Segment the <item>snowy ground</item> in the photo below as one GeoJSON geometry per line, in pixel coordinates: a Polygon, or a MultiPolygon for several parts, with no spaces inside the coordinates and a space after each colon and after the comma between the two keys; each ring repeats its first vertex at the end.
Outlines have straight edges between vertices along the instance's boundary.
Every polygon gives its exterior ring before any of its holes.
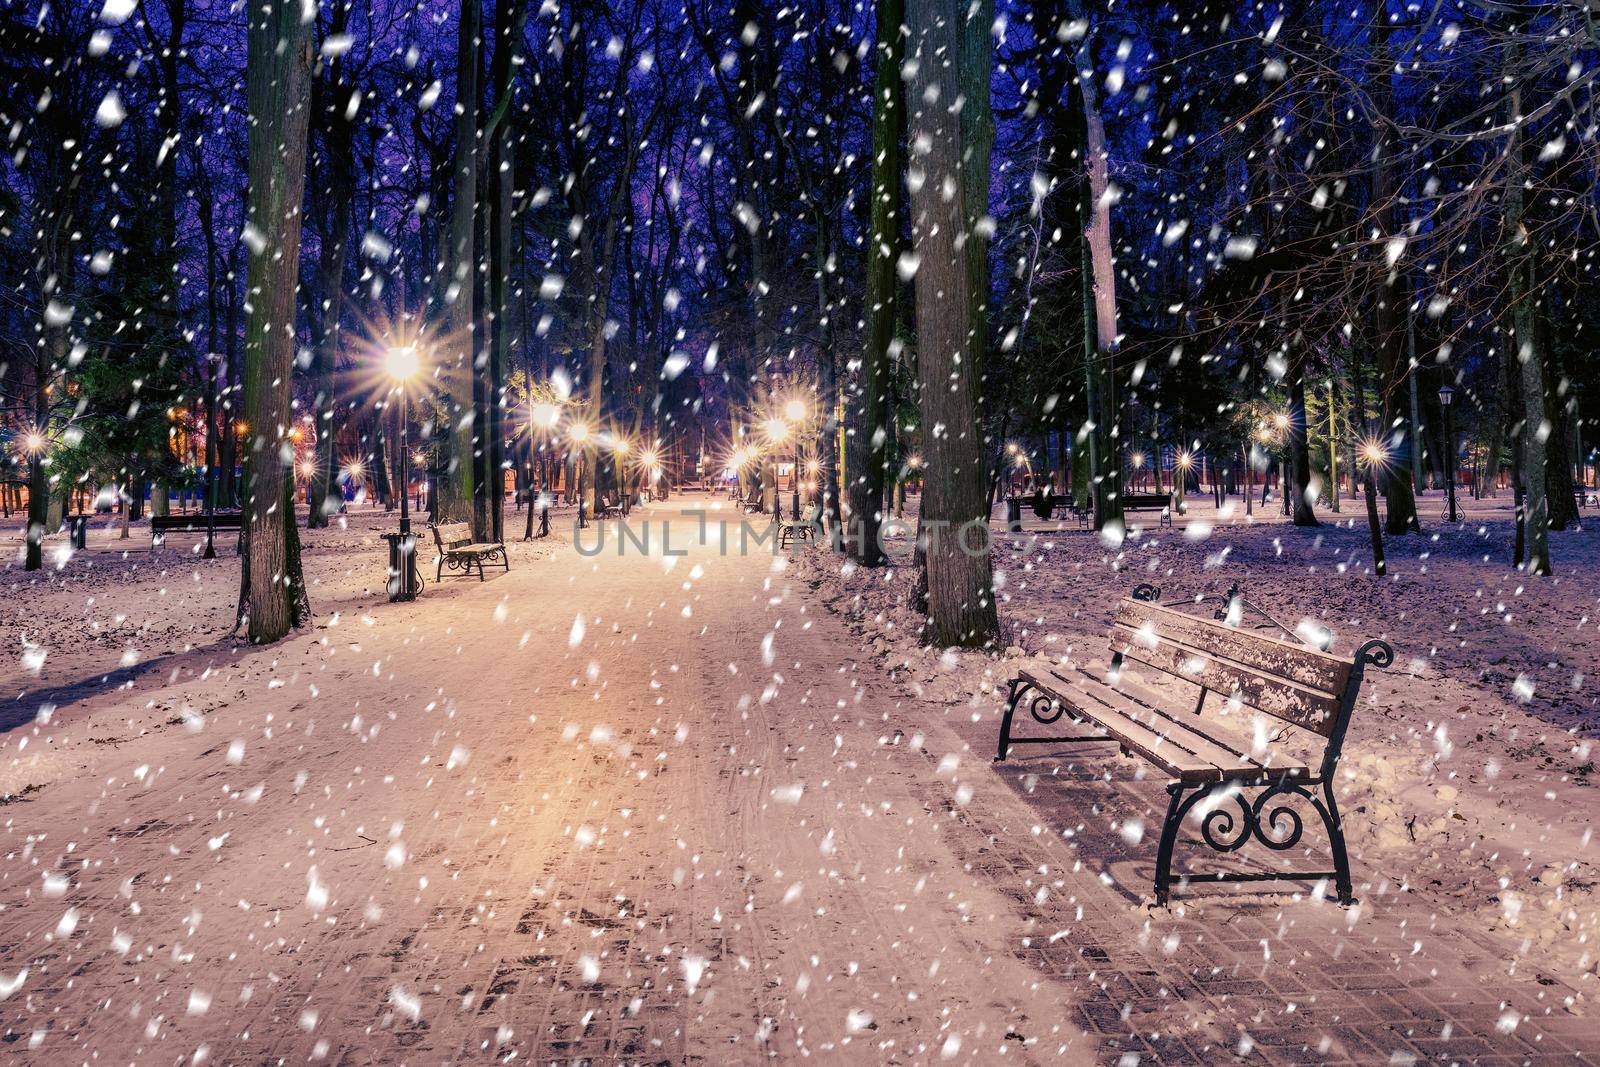
{"type": "MultiPolygon", "coordinates": [[[[514,546],[509,576],[432,585],[414,606],[382,600],[381,516],[356,515],[349,530],[313,534],[307,560],[317,628],[262,651],[226,639],[235,563],[197,561],[176,538],[157,555],[104,540],[38,581],[10,571],[5,612],[46,655],[36,677],[13,665],[0,758],[12,801],[0,811],[0,1052],[59,1062],[104,1058],[174,1061],[204,1048],[218,1062],[432,1060],[517,1053],[518,1058],[727,1062],[807,1054],[862,1060],[988,1059],[1025,1046],[1040,1059],[1088,1045],[1061,1010],[1070,994],[1011,954],[1020,918],[999,888],[962,871],[946,835],[960,832],[935,750],[913,742],[905,697],[852,669],[853,639],[840,622],[807,607],[770,553],[741,556],[707,543],[683,558],[635,553],[583,558],[566,545],[514,546]]],[[[673,548],[692,540],[697,523],[678,517],[673,548]]],[[[635,518],[669,519],[676,507],[662,505],[635,518]]]]}
{"type": "Polygon", "coordinates": [[[228,639],[238,563],[197,559],[194,539],[173,537],[162,551],[96,529],[88,549],[37,575],[0,571],[0,606],[13,650],[0,683],[0,1056],[23,1060],[420,1061],[514,1056],[518,1060],[966,1062],[1425,1060],[1591,1056],[1596,891],[1590,739],[1599,653],[1595,531],[1556,535],[1557,579],[1524,581],[1507,567],[1505,506],[1433,541],[1391,542],[1391,579],[1365,575],[1364,529],[1305,532],[1193,505],[1185,531],[1146,531],[1111,550],[1090,534],[1037,522],[1001,555],[1013,649],[1006,660],[918,649],[900,602],[908,571],[841,573],[837,558],[807,549],[790,564],[729,534],[699,543],[696,493],[634,515],[654,533],[650,550],[579,555],[562,511],[551,541],[513,545],[509,575],[432,583],[415,605],[385,603],[381,512],[360,511],[307,543],[316,628],[260,651],[228,639]],[[1280,620],[1312,615],[1337,632],[1336,652],[1372,635],[1396,643],[1397,668],[1371,681],[1346,752],[1345,802],[1361,906],[1347,911],[1303,893],[1197,889],[1169,911],[1146,906],[1161,783],[1107,746],[1035,750],[993,769],[996,693],[1022,656],[1098,656],[1115,599],[1152,580],[1168,601],[1219,592],[1234,580],[1280,620]]]}
{"type": "MultiPolygon", "coordinates": [[[[1022,536],[998,539],[997,567],[1003,574],[1002,618],[1011,644],[1004,659],[918,647],[903,599],[910,578],[908,536],[891,538],[895,568],[871,574],[816,554],[796,568],[859,631],[866,651],[910,693],[945,709],[941,717],[970,744],[974,759],[993,754],[1004,682],[1027,662],[1102,662],[1115,603],[1141,581],[1157,584],[1164,604],[1217,597],[1237,581],[1251,601],[1292,629],[1308,618],[1335,633],[1334,651],[1345,654],[1372,636],[1394,644],[1395,668],[1370,675],[1345,748],[1340,789],[1361,906],[1346,914],[1298,895],[1211,888],[1193,889],[1171,915],[1137,907],[1149,897],[1154,841],[1167,796],[1136,759],[1119,758],[1114,744],[1015,752],[1000,774],[1042,821],[1034,833],[1067,841],[1087,868],[1103,872],[1126,901],[1125,922],[1175,955],[1189,939],[1225,937],[1247,917],[1267,920],[1269,938],[1254,948],[1259,977],[1279,989],[1283,970],[1262,958],[1304,959],[1329,952],[1332,930],[1348,925],[1346,944],[1384,945],[1394,958],[1388,980],[1403,989],[1419,968],[1458,999],[1475,989],[1485,1015],[1391,1005],[1385,1020],[1413,1019],[1425,1040],[1446,1031],[1484,1044],[1410,1046],[1423,1056],[1517,1051],[1510,1041],[1586,1031],[1595,986],[1600,914],[1600,854],[1591,835],[1600,807],[1593,785],[1600,611],[1600,516],[1588,511],[1589,529],[1552,535],[1555,578],[1527,579],[1510,567],[1509,500],[1461,501],[1467,515],[1458,528],[1437,521],[1443,502],[1433,493],[1423,503],[1426,536],[1388,540],[1389,578],[1372,576],[1364,514],[1352,501],[1315,532],[1288,527],[1274,504],[1250,517],[1236,500],[1221,513],[1197,495],[1175,529],[1158,529],[1155,515],[1131,515],[1127,540],[1115,545],[1068,522],[1042,522],[1027,512],[1022,536]],[[1471,978],[1458,989],[1442,977],[1454,970],[1471,978]]],[[[1189,970],[1201,973],[1219,959],[1202,945],[1189,970]]],[[[1409,1046],[1378,1041],[1369,1053],[1382,1056],[1409,1046]]],[[[1285,1002],[1272,996],[1257,1008],[1284,1013],[1285,1002]]],[[[1304,1039],[1316,1032],[1315,1016],[1302,1014],[1304,1039]]],[[[1577,1046],[1600,1051],[1592,1034],[1577,1046]]]]}

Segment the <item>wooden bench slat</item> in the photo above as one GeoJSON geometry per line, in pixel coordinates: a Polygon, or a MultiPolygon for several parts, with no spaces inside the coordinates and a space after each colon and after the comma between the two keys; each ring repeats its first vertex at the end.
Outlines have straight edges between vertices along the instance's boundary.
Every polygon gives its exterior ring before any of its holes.
{"type": "Polygon", "coordinates": [[[1207,654],[1205,650],[1174,641],[1164,632],[1152,637],[1147,630],[1131,630],[1118,623],[1111,638],[1113,651],[1226,696],[1236,692],[1245,703],[1285,721],[1328,735],[1337,716],[1339,704],[1336,698],[1287,679],[1271,675],[1244,664],[1207,654]]]}
{"type": "Polygon", "coordinates": [[[1148,601],[1123,600],[1116,621],[1136,631],[1148,625],[1156,632],[1213,655],[1239,662],[1264,673],[1286,678],[1335,697],[1342,695],[1349,681],[1351,666],[1349,661],[1325,652],[1254,632],[1230,628],[1216,622],[1187,615],[1148,601]]]}
{"type": "Polygon", "coordinates": [[[1151,710],[1153,723],[1158,718],[1189,732],[1202,736],[1220,748],[1237,756],[1240,766],[1260,767],[1264,778],[1285,773],[1298,774],[1307,772],[1304,760],[1283,750],[1281,741],[1275,741],[1265,746],[1265,755],[1256,755],[1256,748],[1238,725],[1230,723],[1215,714],[1199,715],[1191,710],[1171,710],[1171,694],[1163,694],[1150,687],[1131,670],[1122,670],[1115,687],[1151,710]]]}
{"type": "Polygon", "coordinates": [[[1096,699],[1088,688],[1054,671],[1038,674],[1022,671],[1020,677],[1031,682],[1041,691],[1085,718],[1108,734],[1108,739],[1125,745],[1168,774],[1184,780],[1210,780],[1222,777],[1222,770],[1217,764],[1193,753],[1175,741],[1171,741],[1131,719],[1118,715],[1105,701],[1096,699]]]}
{"type": "Polygon", "coordinates": [[[1184,781],[1217,781],[1241,777],[1271,778],[1306,775],[1306,768],[1298,764],[1269,765],[1261,763],[1172,716],[1160,712],[1159,706],[1143,704],[1123,688],[1117,688],[1085,671],[1077,670],[1067,674],[1053,670],[1039,674],[1027,671],[1020,672],[1038,688],[1083,715],[1122,744],[1135,751],[1167,774],[1184,781]]]}

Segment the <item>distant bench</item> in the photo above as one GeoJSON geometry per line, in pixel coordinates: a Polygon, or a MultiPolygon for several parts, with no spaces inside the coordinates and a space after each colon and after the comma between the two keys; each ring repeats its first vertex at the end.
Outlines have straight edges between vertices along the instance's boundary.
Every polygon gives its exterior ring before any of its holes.
{"type": "Polygon", "coordinates": [[[242,527],[243,513],[238,511],[226,511],[209,516],[202,514],[152,516],[151,521],[152,548],[161,547],[167,534],[175,532],[192,533],[206,533],[209,524],[214,523],[214,529],[239,531],[242,527]]]}
{"type": "Polygon", "coordinates": [[[1303,821],[1293,802],[1301,801],[1318,815],[1332,846],[1333,871],[1212,872],[1180,876],[1181,881],[1253,881],[1332,878],[1342,905],[1353,901],[1352,881],[1341,820],[1334,798],[1335,771],[1366,666],[1389,667],[1395,654],[1385,641],[1367,641],[1349,661],[1319,650],[1179,612],[1154,602],[1160,591],[1143,584],[1119,606],[1109,637],[1112,656],[1105,672],[1072,666],[1028,668],[1012,679],[1000,729],[996,762],[1005,760],[1014,745],[1112,741],[1169,776],[1169,804],[1160,839],[1154,878],[1157,905],[1169,902],[1172,853],[1184,818],[1200,803],[1200,836],[1211,849],[1231,854],[1253,838],[1273,852],[1292,850],[1302,837],[1303,821]],[[1048,727],[1066,716],[1098,732],[1084,737],[1013,737],[1014,714],[1025,699],[1033,721],[1048,727]],[[1284,743],[1294,734],[1322,747],[1315,767],[1294,754],[1284,743]],[[1131,659],[1149,670],[1142,679],[1123,667],[1131,659]],[[1215,714],[1201,717],[1209,694],[1223,698],[1212,703],[1215,714]],[[1286,725],[1263,724],[1263,715],[1286,725]]]}
{"type": "Polygon", "coordinates": [[[467,576],[476,568],[480,581],[484,580],[484,562],[501,565],[508,573],[509,562],[505,546],[497,542],[473,542],[471,525],[464,522],[430,526],[436,547],[440,554],[436,570],[436,581],[442,580],[442,570],[447,569],[460,576],[467,576]]]}
{"type": "Polygon", "coordinates": [[[1121,499],[1123,513],[1153,510],[1161,512],[1158,526],[1172,526],[1172,498],[1165,493],[1147,493],[1145,494],[1124,494],[1121,499]]]}

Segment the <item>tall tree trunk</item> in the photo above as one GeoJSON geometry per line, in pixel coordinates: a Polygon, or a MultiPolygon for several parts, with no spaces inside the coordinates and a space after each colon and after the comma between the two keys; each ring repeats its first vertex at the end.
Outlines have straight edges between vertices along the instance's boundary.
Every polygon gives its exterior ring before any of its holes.
{"type": "MultiPolygon", "coordinates": [[[[1405,352],[1406,326],[1401,323],[1401,314],[1409,315],[1407,293],[1392,263],[1382,268],[1384,273],[1378,284],[1373,311],[1380,379],[1385,442],[1390,455],[1381,469],[1386,506],[1386,531],[1392,535],[1420,530],[1412,480],[1412,450],[1416,447],[1415,430],[1409,415],[1407,395],[1409,368],[1405,352]]],[[[1371,198],[1378,233],[1374,244],[1382,250],[1396,233],[1396,199],[1392,137],[1386,124],[1376,124],[1371,198]]],[[[1377,113],[1387,118],[1393,113],[1392,74],[1388,57],[1391,52],[1386,29],[1378,29],[1373,55],[1373,69],[1379,72],[1371,84],[1372,102],[1377,113]]]]}
{"type": "Polygon", "coordinates": [[[510,108],[515,53],[522,35],[527,7],[525,0],[498,0],[495,17],[495,46],[490,76],[495,105],[483,135],[492,160],[489,223],[490,268],[487,279],[492,331],[489,356],[488,436],[484,465],[488,483],[487,503],[489,539],[503,542],[505,402],[506,383],[510,362],[512,328],[510,290],[513,271],[513,232],[511,214],[515,181],[515,157],[510,144],[510,127],[503,121],[510,108]]]}
{"type": "Polygon", "coordinates": [[[962,123],[955,109],[962,85],[969,82],[965,64],[977,60],[962,47],[965,34],[954,5],[942,0],[913,0],[907,5],[910,40],[917,59],[910,133],[913,242],[920,266],[916,276],[916,311],[923,424],[926,428],[926,477],[922,510],[923,526],[942,523],[926,548],[930,642],[936,645],[990,646],[1000,638],[986,525],[981,517],[984,497],[984,450],[979,408],[980,376],[970,357],[977,324],[970,320],[976,302],[971,290],[972,272],[961,248],[970,224],[964,179],[962,123]]]}
{"type": "Polygon", "coordinates": [[[1307,527],[1320,525],[1311,503],[1311,465],[1305,377],[1308,354],[1303,343],[1291,342],[1293,349],[1289,372],[1289,447],[1293,480],[1292,523],[1297,526],[1307,527]]]}
{"type": "MultiPolygon", "coordinates": [[[[1546,494],[1550,529],[1561,531],[1580,521],[1574,476],[1575,430],[1576,405],[1568,383],[1565,396],[1561,395],[1562,385],[1546,392],[1546,419],[1551,429],[1546,445],[1546,494]]],[[[1534,306],[1534,330],[1536,347],[1545,357],[1545,383],[1569,381],[1561,366],[1552,342],[1548,309],[1542,297],[1534,306]]]]}
{"type": "Polygon", "coordinates": [[[481,431],[474,400],[475,354],[477,339],[475,301],[476,276],[475,229],[477,224],[479,68],[481,5],[477,0],[462,0],[459,10],[456,74],[456,114],[449,239],[448,276],[444,281],[443,300],[446,310],[448,348],[442,369],[448,430],[440,444],[446,449],[438,484],[438,522],[466,522],[473,525],[475,539],[485,535],[474,509],[477,464],[475,454],[481,431]]]}
{"type": "Polygon", "coordinates": [[[240,507],[240,496],[237,481],[239,434],[237,428],[240,398],[238,383],[241,377],[239,349],[241,304],[238,273],[241,244],[236,244],[227,273],[226,310],[224,333],[224,358],[219,367],[222,383],[219,392],[223,399],[218,417],[219,479],[218,490],[220,506],[232,509],[240,507]]]}
{"type": "Polygon", "coordinates": [[[238,613],[253,644],[276,641],[309,619],[292,499],[293,481],[285,474],[293,459],[291,383],[295,336],[294,325],[310,103],[311,26],[302,19],[302,5],[284,0],[266,0],[249,11],[247,97],[250,117],[248,231],[250,238],[245,365],[245,415],[249,445],[245,461],[248,522],[241,536],[244,557],[238,613]]]}
{"type": "Polygon", "coordinates": [[[878,536],[884,495],[884,450],[888,435],[890,358],[897,322],[896,260],[903,248],[901,175],[906,117],[902,76],[904,0],[878,0],[876,18],[878,33],[874,99],[869,247],[867,251],[866,348],[861,365],[854,431],[847,438],[848,464],[852,477],[848,485],[850,521],[845,542],[854,560],[873,567],[883,562],[878,536]]]}
{"type": "MultiPolygon", "coordinates": [[[[1546,489],[1547,441],[1550,430],[1547,420],[1543,362],[1535,321],[1538,297],[1533,285],[1534,249],[1524,223],[1525,148],[1520,132],[1520,89],[1514,81],[1507,99],[1508,156],[1510,164],[1505,193],[1505,215],[1508,237],[1507,262],[1510,273],[1514,349],[1507,355],[1514,360],[1521,400],[1519,479],[1523,487],[1523,519],[1526,530],[1526,573],[1549,575],[1548,534],[1550,513],[1546,489]]],[[[1514,70],[1518,50],[1513,46],[1507,54],[1507,70],[1514,70]]]]}
{"type": "MultiPolygon", "coordinates": [[[[344,281],[355,192],[353,128],[347,116],[351,97],[349,88],[337,83],[339,60],[334,59],[323,76],[329,84],[316,92],[323,125],[322,137],[326,174],[314,199],[324,202],[319,269],[320,308],[314,311],[315,420],[316,454],[308,495],[307,528],[327,527],[330,513],[337,510],[342,501],[337,479],[336,443],[338,431],[337,362],[341,338],[340,325],[345,304],[344,281]]],[[[345,5],[337,7],[332,32],[339,33],[345,29],[345,5]]]]}
{"type": "MultiPolygon", "coordinates": [[[[1086,214],[1088,224],[1085,233],[1086,279],[1092,304],[1095,344],[1089,362],[1094,444],[1093,457],[1098,463],[1093,473],[1096,530],[1122,518],[1120,406],[1117,399],[1116,356],[1119,343],[1109,195],[1109,149],[1097,101],[1093,71],[1085,68],[1079,87],[1084,107],[1088,174],[1086,214]]],[[[1079,63],[1086,64],[1088,57],[1086,44],[1079,63]]]]}

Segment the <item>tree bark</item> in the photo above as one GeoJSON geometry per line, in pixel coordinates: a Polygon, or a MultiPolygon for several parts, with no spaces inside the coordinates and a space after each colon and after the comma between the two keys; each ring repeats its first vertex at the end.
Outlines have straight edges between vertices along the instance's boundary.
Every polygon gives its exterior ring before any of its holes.
{"type": "Polygon", "coordinates": [[[861,366],[853,432],[847,438],[847,460],[852,477],[848,485],[850,530],[845,531],[850,556],[865,566],[875,566],[884,562],[878,541],[884,494],[884,450],[888,436],[890,356],[897,322],[896,261],[902,251],[901,177],[905,124],[905,98],[901,73],[903,46],[901,34],[905,16],[905,0],[878,0],[876,15],[878,33],[874,99],[870,218],[867,256],[866,347],[861,366]]]}
{"type": "MultiPolygon", "coordinates": [[[[1383,269],[1372,311],[1377,346],[1384,427],[1383,438],[1390,455],[1381,469],[1386,506],[1386,531],[1392,535],[1420,530],[1413,487],[1411,451],[1416,447],[1415,430],[1409,415],[1407,394],[1409,369],[1404,348],[1406,333],[1399,316],[1406,313],[1406,293],[1392,264],[1383,269]]],[[[1374,244],[1381,250],[1396,232],[1396,199],[1393,150],[1387,125],[1376,126],[1371,197],[1378,232],[1374,244]]],[[[1391,116],[1393,97],[1387,36],[1379,32],[1372,65],[1379,72],[1370,89],[1374,106],[1380,115],[1391,116]]]]}
{"type": "MultiPolygon", "coordinates": [[[[1518,477],[1523,488],[1523,524],[1526,529],[1526,572],[1537,575],[1549,575],[1548,533],[1550,516],[1546,487],[1547,442],[1550,430],[1547,420],[1543,360],[1535,323],[1537,294],[1533,287],[1532,269],[1534,253],[1524,222],[1524,145],[1520,133],[1520,88],[1514,82],[1507,98],[1509,136],[1506,150],[1511,164],[1505,190],[1505,213],[1508,236],[1507,261],[1510,274],[1514,349],[1507,354],[1514,362],[1521,400],[1518,477]]],[[[1517,48],[1508,49],[1507,69],[1515,69],[1517,48]]]]}
{"type": "Polygon", "coordinates": [[[967,78],[962,9],[947,0],[913,0],[907,5],[910,43],[917,57],[909,142],[914,147],[909,175],[914,250],[920,264],[916,277],[916,313],[927,474],[922,505],[922,526],[944,525],[931,531],[926,553],[930,642],[937,645],[992,646],[999,638],[987,525],[981,517],[984,497],[984,454],[978,398],[980,371],[971,359],[974,339],[972,273],[961,246],[970,224],[963,170],[963,130],[955,107],[967,78]]]}
{"type": "Polygon", "coordinates": [[[1109,196],[1109,151],[1085,44],[1080,60],[1079,86],[1085,114],[1088,183],[1086,213],[1089,222],[1085,232],[1086,280],[1093,312],[1095,350],[1089,360],[1095,468],[1092,472],[1096,529],[1103,529],[1108,521],[1122,521],[1120,405],[1117,399],[1116,356],[1119,343],[1109,196]]]}
{"type": "Polygon", "coordinates": [[[475,300],[475,236],[478,177],[478,79],[482,8],[478,0],[462,0],[459,10],[456,75],[456,113],[448,267],[442,295],[448,327],[444,341],[446,349],[441,370],[448,431],[441,443],[447,447],[438,484],[437,521],[472,523],[476,540],[486,535],[475,511],[476,479],[475,451],[481,430],[474,401],[476,317],[475,300]]]}
{"type": "Polygon", "coordinates": [[[1292,521],[1295,526],[1309,527],[1320,525],[1310,501],[1311,472],[1305,376],[1308,355],[1303,344],[1292,342],[1294,353],[1290,361],[1289,420],[1289,447],[1293,480],[1292,521]]]}
{"type": "MultiPolygon", "coordinates": [[[[319,264],[320,307],[314,314],[314,363],[316,376],[315,415],[316,454],[308,496],[307,528],[324,527],[343,501],[338,487],[336,446],[338,422],[336,371],[345,298],[343,285],[355,191],[353,128],[346,116],[351,90],[338,82],[341,60],[334,58],[323,76],[329,84],[315,93],[323,126],[322,135],[325,181],[312,200],[324,203],[319,264]]],[[[330,32],[343,33],[347,20],[347,6],[337,5],[330,32]]]]}
{"type": "Polygon", "coordinates": [[[246,326],[245,409],[248,443],[245,465],[247,523],[241,537],[244,557],[238,615],[253,643],[274,642],[309,619],[293,510],[292,481],[285,472],[293,460],[291,382],[295,338],[294,322],[310,104],[311,26],[301,19],[302,5],[284,0],[266,0],[249,11],[247,97],[251,120],[247,242],[251,245],[248,280],[249,308],[246,326]]]}

